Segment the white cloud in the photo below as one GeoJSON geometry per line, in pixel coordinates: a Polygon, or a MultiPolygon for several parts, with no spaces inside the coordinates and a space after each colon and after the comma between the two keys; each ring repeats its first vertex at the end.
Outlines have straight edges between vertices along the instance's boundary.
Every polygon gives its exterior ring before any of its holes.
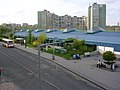
{"type": "Polygon", "coordinates": [[[97,1],[99,3],[105,3],[107,6],[107,24],[111,24],[111,25],[115,24],[120,21],[120,16],[119,12],[120,10],[120,6],[118,5],[120,2],[119,0],[0,0],[0,23],[9,23],[7,22],[16,23],[22,23],[26,22],[30,24],[36,24],[37,22],[37,11],[41,11],[45,9],[46,9],[52,13],[54,12],[54,13],[59,15],[63,15],[67,14],[73,16],[80,16],[84,15],[87,16],[87,11],[89,4],[91,4],[97,1]],[[113,19],[114,17],[114,21],[112,21],[113,19]]]}

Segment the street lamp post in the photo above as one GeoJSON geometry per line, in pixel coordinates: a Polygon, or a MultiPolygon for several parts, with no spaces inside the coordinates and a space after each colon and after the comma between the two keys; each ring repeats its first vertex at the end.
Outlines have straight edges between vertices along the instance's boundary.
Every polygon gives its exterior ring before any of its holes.
{"type": "Polygon", "coordinates": [[[55,43],[58,43],[55,41],[59,38],[55,37],[53,39],[53,50],[52,59],[55,60],[55,43]]]}
{"type": "Polygon", "coordinates": [[[13,30],[13,44],[14,42],[14,28],[13,30]]]}
{"type": "Polygon", "coordinates": [[[52,59],[55,60],[55,55],[54,57],[55,52],[55,48],[54,41],[53,42],[53,50],[52,59]]]}
{"type": "Polygon", "coordinates": [[[38,53],[39,63],[38,61],[39,65],[39,70],[38,68],[39,72],[38,70],[39,77],[37,78],[39,79],[38,82],[38,90],[42,90],[42,86],[41,83],[42,85],[41,72],[41,67],[40,60],[41,62],[40,54],[42,45],[43,46],[50,45],[54,45],[56,43],[62,43],[60,42],[53,42],[55,43],[51,43],[47,44],[49,43],[45,44],[42,44],[38,45],[38,53]]]}
{"type": "Polygon", "coordinates": [[[12,30],[12,35],[13,33],[12,39],[13,37],[13,44],[14,42],[14,35],[15,29],[14,24],[11,24],[12,30]]]}

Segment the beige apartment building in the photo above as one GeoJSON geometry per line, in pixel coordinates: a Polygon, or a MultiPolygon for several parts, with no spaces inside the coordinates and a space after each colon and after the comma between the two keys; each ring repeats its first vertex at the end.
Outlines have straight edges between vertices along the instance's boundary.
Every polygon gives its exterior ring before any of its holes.
{"type": "Polygon", "coordinates": [[[45,10],[43,11],[38,11],[38,28],[41,29],[59,29],[72,28],[76,28],[81,30],[85,30],[87,26],[87,17],[83,16],[81,17],[73,16],[75,17],[68,16],[70,15],[59,16],[53,13],[48,12],[50,11],[45,10]]]}

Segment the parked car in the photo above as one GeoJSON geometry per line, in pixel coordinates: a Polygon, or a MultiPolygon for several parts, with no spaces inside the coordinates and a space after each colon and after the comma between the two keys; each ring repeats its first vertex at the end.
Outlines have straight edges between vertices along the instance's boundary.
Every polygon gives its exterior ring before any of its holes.
{"type": "Polygon", "coordinates": [[[74,54],[72,57],[72,59],[81,59],[79,54],[74,54]]]}
{"type": "Polygon", "coordinates": [[[85,57],[89,57],[90,56],[90,52],[85,52],[84,55],[85,57]]]}

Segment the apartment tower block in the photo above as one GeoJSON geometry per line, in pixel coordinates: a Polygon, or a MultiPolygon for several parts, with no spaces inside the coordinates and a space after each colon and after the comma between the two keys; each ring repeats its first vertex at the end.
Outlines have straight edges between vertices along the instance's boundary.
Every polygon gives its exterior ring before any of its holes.
{"type": "Polygon", "coordinates": [[[101,4],[93,3],[91,7],[90,5],[88,8],[88,16],[87,25],[87,29],[90,30],[94,28],[95,27],[99,27],[103,29],[107,28],[106,27],[106,4],[101,4]]]}

